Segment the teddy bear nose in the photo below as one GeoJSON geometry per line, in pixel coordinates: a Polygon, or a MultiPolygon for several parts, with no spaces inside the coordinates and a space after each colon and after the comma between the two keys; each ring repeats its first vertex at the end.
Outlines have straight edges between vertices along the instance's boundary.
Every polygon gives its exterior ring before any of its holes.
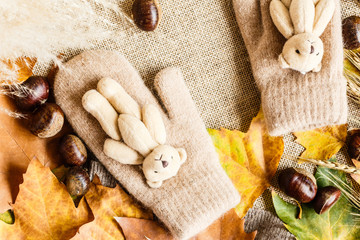
{"type": "Polygon", "coordinates": [[[166,161],[162,161],[162,165],[164,169],[165,168],[168,166],[168,162],[166,161]]]}
{"type": "Polygon", "coordinates": [[[314,53],[315,50],[312,44],[311,47],[310,54],[314,53]]]}

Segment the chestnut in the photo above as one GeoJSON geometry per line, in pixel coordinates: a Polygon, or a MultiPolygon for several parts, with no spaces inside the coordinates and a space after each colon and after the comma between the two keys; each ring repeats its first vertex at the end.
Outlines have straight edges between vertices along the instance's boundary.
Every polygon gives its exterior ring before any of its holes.
{"type": "Polygon", "coordinates": [[[315,198],[317,190],[316,180],[314,176],[303,169],[288,168],[280,172],[278,179],[279,187],[284,193],[302,203],[307,203],[311,201],[315,198]]]}
{"type": "Polygon", "coordinates": [[[159,23],[160,22],[162,13],[161,8],[157,0],[135,0],[132,6],[132,13],[135,24],[142,30],[147,31],[151,31],[155,30],[159,23]]]}
{"type": "Polygon", "coordinates": [[[314,209],[316,213],[321,214],[329,210],[339,199],[341,195],[341,191],[337,188],[332,186],[328,186],[319,189],[315,198],[312,203],[314,209]]]}
{"type": "Polygon", "coordinates": [[[68,172],[66,176],[66,187],[69,193],[72,197],[84,196],[89,189],[90,185],[90,179],[88,174],[85,170],[78,166],[76,166],[71,168],[68,172]]]}
{"type": "Polygon", "coordinates": [[[38,108],[31,116],[30,121],[29,127],[31,132],[35,135],[41,138],[48,138],[53,136],[57,134],[62,129],[64,122],[64,116],[63,112],[60,107],[56,104],[52,103],[45,103],[38,108]]]}
{"type": "Polygon", "coordinates": [[[360,129],[354,129],[350,131],[349,132],[349,140],[348,149],[348,153],[351,159],[354,159],[359,160],[360,152],[360,129]]]}
{"type": "Polygon", "coordinates": [[[64,159],[67,164],[72,165],[80,166],[84,164],[86,162],[87,158],[87,151],[85,146],[81,140],[77,136],[73,135],[69,134],[71,135],[66,135],[61,139],[60,146],[60,153],[64,159]]]}
{"type": "Polygon", "coordinates": [[[21,110],[25,111],[29,111],[33,110],[40,105],[46,102],[49,96],[49,85],[48,81],[44,78],[40,76],[30,76],[25,82],[20,85],[23,90],[20,95],[15,95],[13,96],[15,101],[16,106],[21,110]]]}
{"type": "Polygon", "coordinates": [[[350,16],[352,17],[345,18],[342,23],[342,31],[344,44],[344,48],[350,50],[354,50],[359,48],[360,46],[360,17],[354,16],[350,16]]]}

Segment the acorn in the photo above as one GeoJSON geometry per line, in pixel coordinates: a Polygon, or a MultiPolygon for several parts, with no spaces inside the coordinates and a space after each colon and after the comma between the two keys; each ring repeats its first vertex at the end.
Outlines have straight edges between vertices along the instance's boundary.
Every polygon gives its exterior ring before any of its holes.
{"type": "Polygon", "coordinates": [[[321,188],[319,189],[315,198],[312,203],[314,209],[316,213],[321,214],[329,210],[339,199],[341,195],[341,191],[337,188],[332,186],[326,186],[328,187],[321,188]]]}
{"type": "Polygon", "coordinates": [[[88,174],[85,170],[78,166],[76,166],[71,168],[68,172],[66,176],[66,187],[69,193],[72,197],[76,197],[85,195],[86,194],[90,187],[90,179],[88,174]]]}
{"type": "Polygon", "coordinates": [[[35,135],[41,138],[48,138],[54,136],[59,132],[60,132],[63,126],[64,122],[64,114],[60,107],[56,104],[52,103],[45,103],[38,108],[33,114],[30,119],[29,127],[31,132],[35,135]]]}
{"type": "Polygon", "coordinates": [[[278,179],[278,181],[280,188],[284,193],[302,203],[307,203],[311,201],[315,198],[317,190],[316,180],[314,176],[303,169],[288,168],[280,172],[278,179]]]}
{"type": "Polygon", "coordinates": [[[132,13],[135,24],[142,30],[147,31],[151,31],[155,30],[160,22],[162,15],[162,11],[160,6],[157,0],[135,0],[132,6],[132,13]]]}
{"type": "Polygon", "coordinates": [[[344,46],[344,48],[350,50],[354,50],[360,48],[360,17],[354,16],[350,16],[352,17],[345,18],[342,23],[342,31],[344,46]]]}
{"type": "Polygon", "coordinates": [[[49,96],[49,85],[48,81],[44,78],[40,76],[30,76],[26,81],[21,84],[21,89],[24,89],[23,90],[20,95],[15,95],[13,96],[15,101],[16,106],[21,110],[26,111],[31,111],[42,104],[44,104],[47,100],[49,96]]]}
{"type": "Polygon", "coordinates": [[[348,149],[348,153],[351,159],[356,159],[357,161],[360,155],[360,129],[354,129],[350,131],[349,132],[349,140],[348,149]]]}
{"type": "Polygon", "coordinates": [[[73,135],[69,134],[71,135],[66,135],[61,139],[60,146],[60,153],[64,159],[67,164],[72,165],[80,166],[84,164],[86,162],[87,158],[87,151],[85,146],[81,140],[77,136],[73,135]]]}

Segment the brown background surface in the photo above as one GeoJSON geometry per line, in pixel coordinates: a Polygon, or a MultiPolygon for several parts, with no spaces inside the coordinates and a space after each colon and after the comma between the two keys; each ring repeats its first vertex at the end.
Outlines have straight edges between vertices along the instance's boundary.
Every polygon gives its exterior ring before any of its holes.
{"type": "MultiPolygon", "coordinates": [[[[200,0],[196,1],[188,0],[181,1],[169,0],[162,0],[163,18],[157,30],[150,33],[142,32],[130,24],[124,24],[120,16],[116,16],[111,13],[102,12],[100,8],[98,12],[114,24],[115,37],[106,41],[94,43],[94,49],[101,49],[116,50],[122,52],[140,73],[147,85],[151,88],[155,74],[162,69],[169,66],[176,66],[181,68],[188,86],[202,118],[208,128],[226,128],[247,131],[252,118],[257,114],[260,106],[260,96],[255,84],[252,74],[248,55],[236,22],[231,0],[200,0]]],[[[355,0],[341,0],[343,18],[355,14],[360,15],[360,4],[355,0]]],[[[295,143],[293,135],[286,135],[285,140],[285,154],[296,156],[302,152],[303,148],[295,143]]],[[[272,210],[270,191],[267,190],[255,203],[256,208],[272,210]]],[[[101,176],[103,182],[108,185],[112,185],[116,182],[97,164],[93,162],[92,174],[96,173],[101,176]]],[[[349,101],[350,109],[349,126],[356,127],[354,120],[359,114],[359,107],[349,101]]],[[[36,65],[35,74],[45,75],[51,63],[45,63],[36,65]]],[[[126,14],[130,15],[131,0],[120,2],[121,6],[126,14]]],[[[296,164],[290,160],[281,159],[279,170],[296,164]]],[[[70,50],[65,53],[65,58],[71,58],[82,50],[70,50]]],[[[338,155],[341,162],[349,162],[342,151],[338,155]]],[[[306,168],[313,169],[308,164],[306,168]]]]}

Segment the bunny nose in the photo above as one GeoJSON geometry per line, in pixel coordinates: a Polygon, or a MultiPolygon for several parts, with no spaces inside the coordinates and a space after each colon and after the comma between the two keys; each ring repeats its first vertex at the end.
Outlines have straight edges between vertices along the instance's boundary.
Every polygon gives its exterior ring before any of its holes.
{"type": "Polygon", "coordinates": [[[162,165],[164,169],[165,168],[168,166],[168,162],[166,161],[162,161],[162,165]]]}
{"type": "Polygon", "coordinates": [[[310,54],[314,53],[315,50],[312,44],[311,47],[310,54]]]}

